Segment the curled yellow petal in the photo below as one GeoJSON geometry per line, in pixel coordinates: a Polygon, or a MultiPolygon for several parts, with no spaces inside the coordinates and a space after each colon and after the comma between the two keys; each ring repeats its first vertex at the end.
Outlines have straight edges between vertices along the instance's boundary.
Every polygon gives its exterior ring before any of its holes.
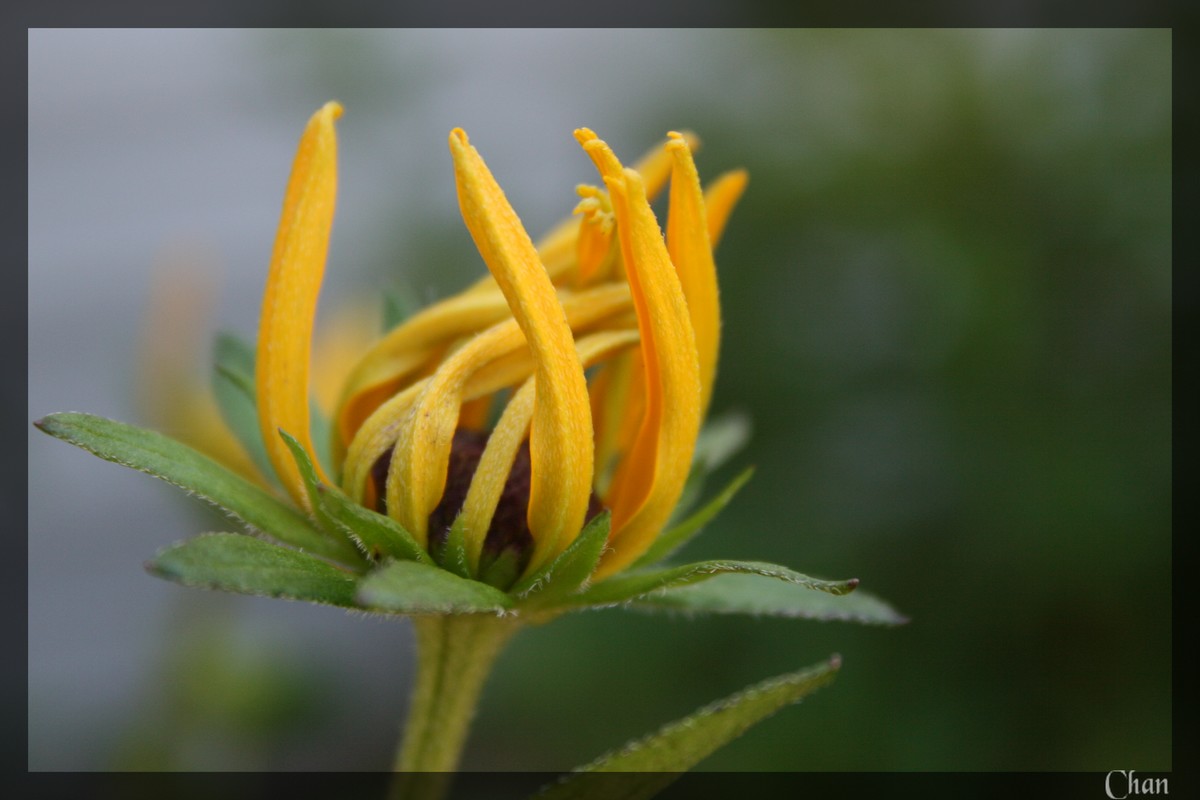
{"type": "Polygon", "coordinates": [[[604,370],[611,373],[609,386],[599,388],[605,395],[595,398],[594,404],[602,403],[603,412],[594,415],[594,420],[601,420],[597,438],[597,464],[605,468],[618,467],[607,472],[598,472],[597,490],[611,509],[619,504],[625,477],[630,471],[628,467],[620,468],[637,438],[645,412],[645,367],[640,348],[620,355],[605,366],[604,370]]]}
{"type": "MultiPolygon", "coordinates": [[[[433,379],[429,377],[420,380],[387,400],[359,428],[347,451],[342,483],[344,491],[356,501],[370,506],[374,505],[373,488],[369,481],[372,469],[380,457],[394,448],[401,431],[411,419],[412,407],[429,387],[433,379]]],[[[512,323],[499,335],[504,337],[503,344],[482,334],[456,354],[473,363],[451,365],[450,372],[463,371],[467,376],[464,384],[456,390],[462,402],[471,402],[523,381],[532,371],[532,363],[526,354],[518,353],[524,342],[516,325],[512,323]]],[[[391,470],[395,471],[401,484],[408,480],[408,473],[419,471],[424,463],[439,463],[441,447],[430,447],[424,454],[428,460],[416,464],[413,459],[396,461],[394,455],[391,470]]],[[[450,443],[445,443],[443,456],[448,459],[450,443]]],[[[394,499],[390,508],[402,508],[399,500],[394,499]]],[[[442,383],[436,389],[445,391],[447,384],[442,383]]],[[[402,512],[391,514],[400,520],[402,512]]]]}
{"type": "MultiPolygon", "coordinates": [[[[559,223],[537,242],[537,253],[553,283],[560,285],[572,277],[578,268],[577,245],[581,229],[581,220],[575,215],[559,223]]],[[[634,167],[643,177],[648,197],[653,200],[666,185],[671,172],[671,161],[661,145],[656,145],[635,163],[634,167]]],[[[468,294],[484,293],[498,289],[493,277],[489,274],[478,281],[467,290],[468,294]]],[[[685,131],[680,134],[694,152],[700,148],[700,139],[691,131],[685,131]]],[[[585,282],[575,279],[574,285],[580,285],[585,282]]]]}
{"type": "Polygon", "coordinates": [[[270,461],[285,488],[297,503],[308,510],[309,501],[302,479],[279,432],[281,428],[296,438],[313,459],[322,480],[327,480],[312,452],[309,413],[309,372],[312,330],[334,214],[337,174],[334,122],[342,113],[341,105],[331,101],[312,116],[301,138],[284,199],[282,214],[272,255],[261,314],[257,349],[256,388],[260,428],[270,461]]]}
{"type": "Polygon", "coordinates": [[[521,444],[526,439],[534,412],[536,396],[536,382],[531,377],[513,394],[490,435],[471,482],[461,511],[468,561],[472,574],[477,574],[482,549],[494,515],[521,444]]]}
{"type": "MultiPolygon", "coordinates": [[[[673,172],[674,159],[668,149],[660,145],[655,147],[634,163],[633,168],[641,176],[648,199],[653,201],[666,185],[673,172]]],[[[672,141],[681,141],[693,152],[700,150],[700,140],[692,131],[670,132],[668,139],[668,144],[672,141]]]]}
{"type": "Polygon", "coordinates": [[[534,357],[537,400],[530,435],[531,481],[529,525],[536,542],[546,540],[552,548],[560,538],[576,534],[582,526],[591,490],[593,458],[592,428],[585,377],[566,316],[532,241],[477,151],[470,146],[465,132],[456,128],[448,138],[454,161],[459,200],[464,220],[487,266],[506,297],[534,357]]]}
{"type": "MultiPolygon", "coordinates": [[[[460,372],[470,377],[461,392],[462,401],[471,401],[523,381],[534,369],[517,321],[509,318],[471,339],[438,368],[448,374],[460,372]]],[[[375,463],[385,452],[393,447],[417,397],[429,387],[432,378],[425,378],[408,387],[381,404],[357,430],[347,452],[342,481],[343,489],[358,502],[366,502],[370,491],[368,479],[375,463]]],[[[580,293],[563,292],[562,304],[571,329],[584,329],[603,320],[624,313],[631,303],[629,286],[612,282],[580,293]]],[[[444,442],[425,453],[432,464],[440,464],[443,457],[448,459],[449,443],[444,442]],[[435,453],[441,446],[446,450],[442,456],[435,453]]],[[[403,470],[419,468],[411,460],[392,464],[392,471],[400,469],[397,479],[402,484],[411,480],[403,470]]],[[[453,388],[454,383],[443,381],[433,396],[445,402],[445,390],[453,388]]],[[[438,474],[445,475],[444,466],[438,474]]]]}
{"type": "Polygon", "coordinates": [[[589,130],[581,129],[575,135],[596,165],[610,191],[618,222],[619,237],[638,320],[645,371],[645,410],[636,441],[620,467],[629,473],[617,479],[627,482],[613,506],[612,549],[605,554],[596,576],[603,577],[631,563],[647,548],[666,523],[686,481],[699,428],[701,391],[695,336],[681,284],[648,201],[642,179],[636,171],[622,168],[614,153],[589,130]]]}
{"type": "Polygon", "coordinates": [[[746,188],[748,181],[748,173],[744,170],[735,170],[723,174],[711,183],[704,193],[704,201],[707,211],[707,224],[710,242],[714,249],[719,243],[730,215],[746,188]]]}
{"type": "Polygon", "coordinates": [[[515,324],[496,326],[473,340],[470,348],[463,348],[445,362],[421,388],[399,427],[386,483],[387,512],[424,544],[427,538],[428,518],[439,502],[445,487],[453,436],[458,422],[467,382],[483,364],[495,360],[521,346],[523,342],[520,329],[515,324]]]}
{"type": "Polygon", "coordinates": [[[666,241],[671,260],[677,269],[695,334],[701,389],[700,413],[702,418],[708,407],[715,378],[720,336],[720,312],[716,268],[713,257],[704,199],[698,174],[690,151],[681,134],[671,132],[667,149],[672,157],[673,168],[670,189],[666,241]]]}
{"type": "Polygon", "coordinates": [[[442,301],[418,313],[377,341],[352,369],[345,383],[335,418],[334,458],[340,462],[345,454],[345,447],[368,416],[388,398],[395,394],[410,377],[441,355],[441,349],[457,338],[475,333],[507,317],[510,311],[502,294],[488,293],[463,294],[442,301]]]}
{"type": "Polygon", "coordinates": [[[596,279],[604,276],[615,257],[613,237],[615,222],[607,195],[595,187],[582,185],[576,189],[582,199],[573,212],[582,216],[576,244],[576,265],[575,286],[584,286],[596,279]]]}
{"type": "MultiPolygon", "coordinates": [[[[538,241],[536,247],[539,257],[552,281],[557,285],[572,274],[575,264],[575,246],[581,220],[573,216],[565,219],[538,241]]],[[[470,294],[498,292],[499,288],[492,275],[488,274],[471,285],[465,293],[470,294]]]]}
{"type": "MultiPolygon", "coordinates": [[[[473,573],[477,568],[485,539],[520,446],[526,437],[535,410],[536,384],[531,378],[512,396],[489,438],[469,487],[462,510],[462,515],[468,557],[473,573]]],[[[615,352],[635,344],[639,337],[636,330],[601,331],[579,339],[577,347],[581,362],[587,367],[615,352]]],[[[545,539],[537,540],[527,570],[535,570],[548,558],[568,545],[572,537],[562,537],[552,551],[552,543],[545,539]]]]}

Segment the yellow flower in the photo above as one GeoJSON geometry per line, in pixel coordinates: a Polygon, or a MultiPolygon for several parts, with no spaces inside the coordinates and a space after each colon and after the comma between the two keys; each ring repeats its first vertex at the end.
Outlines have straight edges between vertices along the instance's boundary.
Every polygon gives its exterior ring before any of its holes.
{"type": "MultiPolygon", "coordinates": [[[[607,144],[586,128],[574,133],[602,179],[596,186],[579,186],[576,213],[536,246],[466,133],[456,128],[448,137],[462,216],[491,276],[409,318],[370,346],[350,370],[332,418],[333,477],[317,463],[318,478],[399,522],[425,548],[435,552],[455,526],[463,536],[470,572],[477,577],[507,558],[511,579],[535,569],[563,551],[602,507],[612,510],[610,542],[593,579],[604,578],[636,561],[666,525],[688,478],[696,439],[711,396],[718,361],[720,314],[712,248],[747,181],[744,172],[729,173],[703,192],[692,157],[695,138],[677,133],[632,168],[623,167],[607,144]],[[665,237],[650,207],[650,199],[670,183],[665,237]]],[[[335,121],[343,109],[331,101],[311,118],[300,142],[285,198],[263,303],[257,351],[256,385],[260,426],[272,465],[295,502],[311,511],[306,485],[279,430],[292,434],[317,464],[310,433],[308,377],[313,323],[334,212],[336,181],[335,121]]]]}

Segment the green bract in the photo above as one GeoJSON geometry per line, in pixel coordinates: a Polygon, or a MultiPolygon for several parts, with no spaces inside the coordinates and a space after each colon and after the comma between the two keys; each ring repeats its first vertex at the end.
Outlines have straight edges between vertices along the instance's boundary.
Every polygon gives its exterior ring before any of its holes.
{"type": "MultiPolygon", "coordinates": [[[[106,459],[154,475],[224,509],[251,534],[264,534],[278,544],[229,533],[208,534],[170,546],[146,565],[153,574],[188,585],[328,604],[387,614],[483,613],[538,616],[619,605],[697,613],[733,613],[894,624],[905,620],[886,603],[856,590],[857,580],[828,581],[812,578],[782,566],[758,562],[714,560],[671,566],[652,565],[656,558],[597,583],[588,582],[604,548],[610,516],[601,513],[564,552],[505,592],[487,583],[469,579],[451,563],[436,564],[394,520],[351,502],[338,488],[319,483],[305,454],[286,433],[280,433],[292,449],[313,501],[314,513],[307,517],[236,474],[189,447],[154,432],[88,414],[62,412],[37,421],[38,428],[106,459]]],[[[716,513],[749,475],[744,473],[699,512],[663,536],[670,550],[683,543],[716,513]]]]}
{"type": "MultiPolygon", "coordinates": [[[[566,550],[504,592],[486,582],[465,577],[464,561],[451,557],[456,537],[451,534],[438,565],[397,522],[351,501],[339,488],[320,483],[305,452],[283,431],[314,504],[308,517],[192,448],[148,430],[84,413],[53,414],[35,423],[40,429],[108,460],[157,476],[225,510],[243,529],[243,533],[206,533],[167,547],[146,565],[151,573],[183,585],[316,603],[387,615],[410,615],[424,621],[424,640],[448,630],[497,631],[480,639],[505,641],[522,619],[540,623],[567,612],[614,606],[693,614],[742,614],[894,625],[906,620],[883,601],[856,589],[857,580],[821,581],[780,566],[758,562],[721,560],[666,566],[659,562],[678,550],[716,516],[752,474],[748,468],[695,513],[666,532],[635,566],[598,583],[588,582],[603,552],[609,531],[610,514],[599,514],[566,550]],[[437,619],[479,620],[473,628],[438,623],[437,619]]],[[[603,798],[618,790],[627,797],[649,797],[707,755],[761,719],[834,679],[839,662],[826,664],[751,687],[582,768],[582,772],[543,791],[544,798],[603,798]]],[[[412,796],[435,796],[445,783],[416,780],[403,784],[412,796]]],[[[698,486],[722,460],[697,459],[690,482],[698,486]]],[[[227,358],[219,360],[217,379],[239,384],[227,358]]],[[[222,404],[232,422],[246,415],[238,403],[222,404]]],[[[425,734],[445,746],[446,731],[433,729],[425,734]]],[[[239,352],[227,336],[219,353],[239,352]]],[[[247,426],[239,431],[254,446],[254,429],[247,426]]],[[[422,647],[422,660],[445,654],[422,647]]],[[[253,403],[252,386],[238,401],[253,403]]]]}

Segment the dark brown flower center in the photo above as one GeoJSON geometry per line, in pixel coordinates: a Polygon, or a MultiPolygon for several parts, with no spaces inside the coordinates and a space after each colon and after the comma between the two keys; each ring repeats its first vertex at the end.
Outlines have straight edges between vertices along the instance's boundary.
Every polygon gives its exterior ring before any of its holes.
{"type": "MultiPolygon", "coordinates": [[[[488,566],[505,556],[513,561],[514,576],[524,571],[532,554],[534,542],[528,526],[527,511],[530,496],[531,470],[529,446],[527,440],[519,448],[485,538],[481,559],[481,573],[486,573],[488,566]]],[[[428,518],[429,550],[436,554],[444,544],[455,519],[463,507],[471,482],[489,438],[488,432],[459,428],[453,438],[444,493],[438,504],[428,518]]],[[[372,471],[377,496],[376,511],[386,514],[385,484],[391,458],[390,449],[375,464],[372,471]]],[[[586,516],[589,521],[604,509],[599,497],[592,492],[586,516]]]]}

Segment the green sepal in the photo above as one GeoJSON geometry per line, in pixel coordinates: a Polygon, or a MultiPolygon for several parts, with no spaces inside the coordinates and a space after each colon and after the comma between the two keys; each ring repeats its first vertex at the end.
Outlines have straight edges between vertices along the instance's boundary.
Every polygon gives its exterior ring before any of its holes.
{"type": "Polygon", "coordinates": [[[394,520],[356,503],[336,487],[320,484],[318,488],[321,506],[329,517],[346,536],[350,538],[369,559],[377,561],[387,557],[432,565],[433,561],[407,530],[394,520]]]}
{"type": "Polygon", "coordinates": [[[787,582],[802,587],[840,595],[853,591],[858,583],[857,579],[830,581],[813,578],[784,567],[769,563],[727,560],[711,560],[674,567],[617,575],[568,598],[566,604],[575,605],[602,606],[623,603],[654,593],[707,580],[724,573],[750,573],[787,582]]]}
{"type": "Polygon", "coordinates": [[[328,533],[334,532],[338,530],[320,505],[319,481],[312,461],[302,445],[290,434],[281,428],[277,432],[288,448],[295,463],[305,487],[306,493],[316,521],[320,527],[328,533]]]}
{"type": "Polygon", "coordinates": [[[157,477],[226,510],[238,520],[284,543],[325,556],[337,558],[344,555],[344,548],[314,528],[305,516],[252,483],[190,447],[153,431],[92,415],[74,412],[53,414],[33,423],[40,429],[105,459],[157,477]]]}
{"type": "Polygon", "coordinates": [[[699,584],[677,587],[639,597],[630,602],[631,607],[649,610],[682,612],[688,614],[737,614],[888,625],[902,625],[909,620],[882,600],[860,589],[844,595],[812,591],[806,587],[753,574],[724,574],[699,584]]]}
{"type": "Polygon", "coordinates": [[[214,348],[215,367],[212,378],[212,388],[223,420],[248,454],[261,473],[278,486],[278,480],[270,461],[262,437],[257,416],[255,378],[255,354],[252,348],[241,339],[231,333],[223,332],[217,335],[214,348]]]}
{"type": "Polygon", "coordinates": [[[210,533],[167,547],[145,566],[154,575],[186,585],[239,593],[297,600],[353,608],[356,580],[354,575],[314,556],[267,542],[251,536],[233,533],[210,533]]]}
{"type": "Polygon", "coordinates": [[[509,592],[532,604],[541,606],[554,603],[579,589],[594,572],[607,542],[611,526],[611,512],[606,509],[592,519],[569,546],[555,558],[514,585],[509,592]]]}
{"type": "Polygon", "coordinates": [[[438,567],[410,561],[394,561],[380,567],[360,581],[357,596],[359,604],[372,611],[405,614],[451,614],[484,613],[500,614],[512,607],[512,600],[507,594],[489,585],[460,577],[438,567]]]}
{"type": "Polygon", "coordinates": [[[479,580],[506,592],[513,584],[519,576],[520,570],[520,555],[515,548],[509,547],[504,549],[494,557],[489,557],[485,553],[480,559],[479,580]]]}
{"type": "Polygon", "coordinates": [[[826,663],[764,681],[709,705],[684,718],[668,724],[652,734],[605,755],[541,791],[536,797],[540,800],[599,800],[617,796],[625,800],[644,800],[652,797],[713,752],[785,706],[795,703],[832,681],[840,667],[840,657],[835,655],[826,663]]]}
{"type": "Polygon", "coordinates": [[[753,475],[755,467],[748,467],[741,473],[721,492],[701,508],[685,520],[662,533],[645,553],[631,566],[635,569],[654,564],[666,558],[681,548],[703,529],[732,499],[740,489],[753,475]]]}
{"type": "Polygon", "coordinates": [[[468,562],[465,538],[464,521],[461,512],[455,519],[443,542],[437,550],[437,561],[440,566],[462,578],[472,579],[472,571],[468,562]]]}
{"type": "Polygon", "coordinates": [[[408,560],[429,561],[428,557],[408,532],[392,520],[353,502],[338,489],[323,483],[318,479],[311,459],[296,439],[281,429],[280,434],[291,453],[301,475],[318,522],[329,533],[341,537],[355,548],[354,554],[363,556],[377,562],[386,556],[408,560]]]}

